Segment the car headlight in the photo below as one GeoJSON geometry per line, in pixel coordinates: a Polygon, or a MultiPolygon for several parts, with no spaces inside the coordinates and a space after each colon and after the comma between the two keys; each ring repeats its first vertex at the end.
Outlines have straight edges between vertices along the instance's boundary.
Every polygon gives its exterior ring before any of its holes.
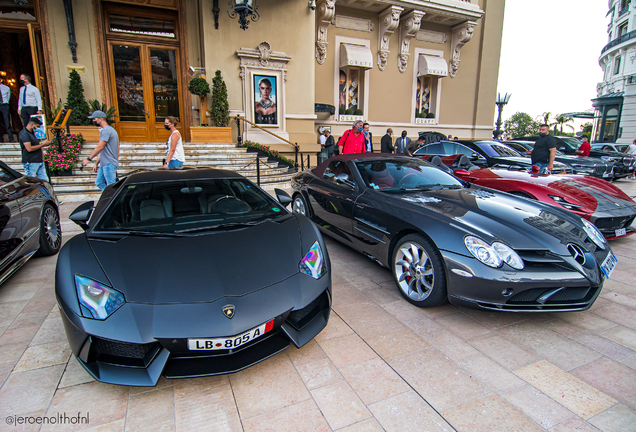
{"type": "Polygon", "coordinates": [[[521,270],[525,267],[523,261],[515,251],[503,243],[495,242],[491,245],[484,241],[476,237],[471,236],[467,236],[464,240],[466,246],[470,253],[481,262],[493,268],[499,268],[505,262],[515,269],[521,270]]]}
{"type": "Polygon", "coordinates": [[[322,251],[318,242],[316,240],[305,256],[299,264],[299,271],[316,279],[319,279],[322,275],[326,273],[326,265],[322,251]]]}
{"type": "Polygon", "coordinates": [[[580,210],[584,208],[583,206],[574,204],[569,202],[565,199],[562,197],[554,195],[548,195],[550,198],[563,207],[569,210],[580,210]]]}
{"type": "Polygon", "coordinates": [[[93,319],[104,320],[124,304],[125,300],[123,293],[105,285],[83,276],[75,274],[75,280],[76,288],[81,310],[82,316],[93,319]]]}
{"type": "Polygon", "coordinates": [[[591,223],[585,219],[581,218],[585,231],[588,236],[598,247],[604,250],[607,246],[607,242],[605,238],[601,232],[591,223]]]}

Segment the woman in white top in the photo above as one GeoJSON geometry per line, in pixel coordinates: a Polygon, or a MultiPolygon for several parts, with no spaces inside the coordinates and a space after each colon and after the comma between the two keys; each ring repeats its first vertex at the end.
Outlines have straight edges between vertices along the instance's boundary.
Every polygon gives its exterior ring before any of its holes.
{"type": "Polygon", "coordinates": [[[167,156],[163,166],[165,168],[179,168],[183,166],[185,159],[181,136],[179,132],[176,128],[178,122],[176,118],[172,116],[168,116],[165,120],[164,125],[167,130],[172,131],[167,141],[167,148],[166,152],[167,156]]]}

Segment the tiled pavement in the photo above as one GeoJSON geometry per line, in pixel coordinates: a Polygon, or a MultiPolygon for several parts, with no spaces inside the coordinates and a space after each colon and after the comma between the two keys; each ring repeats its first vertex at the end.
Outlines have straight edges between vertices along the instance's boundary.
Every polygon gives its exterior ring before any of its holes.
{"type": "MultiPolygon", "coordinates": [[[[290,349],[245,371],[226,376],[176,380],[161,379],[156,388],[139,388],[102,384],[93,380],[71,357],[53,295],[55,257],[33,259],[0,288],[0,430],[63,430],[120,431],[127,430],[274,431],[292,430],[391,431],[533,431],[636,431],[636,236],[611,243],[620,263],[594,306],[587,312],[539,314],[488,313],[447,306],[421,310],[405,302],[396,290],[389,271],[333,241],[327,240],[333,266],[334,304],[329,326],[303,349],[290,349]],[[10,425],[7,416],[78,416],[90,415],[88,425],[10,425]]],[[[67,218],[76,203],[62,204],[65,239],[79,231],[67,218]]],[[[632,196],[636,196],[636,182],[621,180],[616,183],[632,196]]]]}

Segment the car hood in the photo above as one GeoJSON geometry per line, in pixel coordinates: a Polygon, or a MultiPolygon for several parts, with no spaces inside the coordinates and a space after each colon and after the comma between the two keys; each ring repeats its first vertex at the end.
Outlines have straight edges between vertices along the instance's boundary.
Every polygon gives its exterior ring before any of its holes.
{"type": "Polygon", "coordinates": [[[570,155],[557,155],[554,159],[567,164],[590,165],[590,166],[599,165],[607,165],[608,162],[600,158],[594,157],[590,157],[570,155]]]}
{"type": "Polygon", "coordinates": [[[560,254],[567,254],[566,245],[572,242],[583,243],[587,237],[580,223],[575,222],[574,217],[557,208],[488,189],[472,187],[464,190],[443,190],[399,195],[400,199],[409,203],[414,211],[425,212],[430,216],[432,212],[436,213],[454,227],[464,230],[466,234],[476,235],[488,241],[501,240],[516,249],[547,249],[560,254]]]}
{"type": "Polygon", "coordinates": [[[150,237],[128,236],[116,241],[97,239],[89,239],[90,246],[113,287],[125,294],[126,302],[134,302],[155,304],[211,302],[222,297],[241,296],[279,282],[299,272],[299,263],[302,257],[300,235],[297,219],[290,217],[282,222],[266,221],[255,226],[227,231],[216,231],[199,235],[176,237],[150,237]]]}

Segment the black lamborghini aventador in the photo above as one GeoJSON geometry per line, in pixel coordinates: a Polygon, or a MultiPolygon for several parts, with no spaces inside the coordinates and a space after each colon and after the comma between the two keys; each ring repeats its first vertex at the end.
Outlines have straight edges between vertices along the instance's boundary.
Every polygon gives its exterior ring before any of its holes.
{"type": "Polygon", "coordinates": [[[201,376],[238,371],[284,350],[292,342],[299,347],[307,343],[326,326],[330,314],[331,298],[330,262],[321,234],[307,218],[290,213],[285,208],[292,198],[277,190],[279,202],[245,178],[233,172],[208,169],[160,170],[133,174],[106,188],[97,204],[83,203],[71,216],[86,232],[73,238],[61,249],[56,272],[56,295],[70,346],[82,365],[98,380],[109,383],[148,386],[155,385],[161,374],[169,378],[201,376]]]}

